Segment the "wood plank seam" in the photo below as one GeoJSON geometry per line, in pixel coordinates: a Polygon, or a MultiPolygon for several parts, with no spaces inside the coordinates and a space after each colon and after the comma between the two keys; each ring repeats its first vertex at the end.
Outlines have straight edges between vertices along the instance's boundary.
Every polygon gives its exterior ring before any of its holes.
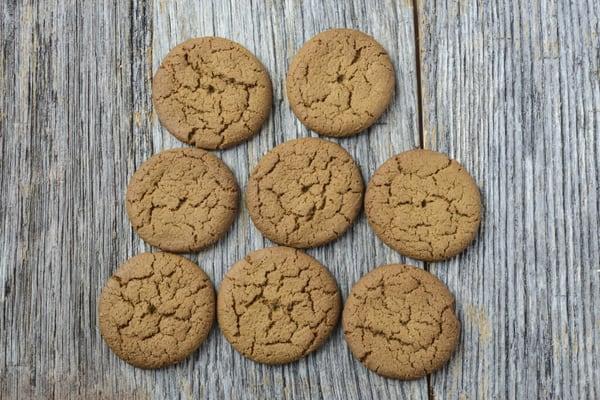
{"type": "MultiPolygon", "coordinates": [[[[421,81],[421,50],[420,43],[419,20],[418,0],[412,0],[413,12],[414,38],[415,60],[416,81],[417,107],[418,112],[417,123],[419,134],[419,147],[424,148],[423,117],[423,103],[421,81]]],[[[427,386],[427,392],[428,400],[434,400],[433,388],[430,374],[426,376],[427,386]]],[[[429,272],[429,263],[423,261],[423,268],[429,272]]]]}

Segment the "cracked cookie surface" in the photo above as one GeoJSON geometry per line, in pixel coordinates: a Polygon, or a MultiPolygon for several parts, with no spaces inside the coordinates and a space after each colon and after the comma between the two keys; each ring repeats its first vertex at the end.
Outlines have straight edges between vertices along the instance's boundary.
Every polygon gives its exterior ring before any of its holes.
{"type": "Polygon", "coordinates": [[[437,261],[449,258],[463,251],[475,238],[481,220],[481,202],[479,190],[471,176],[457,161],[449,159],[447,155],[427,150],[417,149],[398,154],[387,161],[376,171],[369,183],[365,197],[365,210],[368,220],[378,237],[391,247],[405,256],[426,261],[437,261]]]}
{"type": "Polygon", "coordinates": [[[287,94],[292,110],[302,123],[310,129],[327,136],[343,137],[356,134],[372,125],[383,113],[389,104],[394,91],[395,81],[393,66],[384,48],[370,36],[359,31],[347,29],[333,29],[321,33],[309,40],[299,51],[292,61],[287,78],[287,94]]]}
{"type": "Polygon", "coordinates": [[[253,54],[237,43],[226,39],[215,37],[202,37],[188,40],[173,48],[163,60],[153,79],[152,90],[153,103],[161,124],[172,134],[180,140],[204,149],[224,149],[244,141],[257,133],[269,115],[272,101],[272,88],[270,79],[263,65],[253,54]]]}
{"type": "Polygon", "coordinates": [[[298,248],[305,248],[321,245],[339,237],[350,227],[358,215],[361,207],[364,187],[360,171],[352,158],[341,146],[329,141],[313,138],[305,138],[286,142],[274,148],[262,158],[250,176],[246,191],[246,202],[251,218],[256,226],[263,234],[276,243],[298,248]]]}
{"type": "Polygon", "coordinates": [[[225,234],[232,223],[237,212],[239,191],[236,181],[228,167],[217,157],[201,149],[187,148],[169,150],[158,153],[143,163],[130,180],[126,197],[126,206],[130,221],[140,237],[152,245],[167,251],[176,252],[187,252],[199,250],[212,244],[225,234]]]}
{"type": "Polygon", "coordinates": [[[219,325],[225,337],[238,352],[255,361],[270,364],[278,364],[291,362],[301,358],[321,346],[334,329],[340,314],[341,300],[337,285],[332,275],[315,259],[299,250],[286,247],[273,247],[252,252],[236,264],[228,271],[220,285],[217,302],[217,312],[219,325]]]}
{"type": "Polygon", "coordinates": [[[208,277],[197,265],[182,257],[166,253],[143,253],[128,259],[109,279],[102,291],[99,303],[99,322],[101,335],[118,357],[135,366],[143,368],[159,368],[181,361],[198,348],[207,337],[215,317],[215,296],[213,287],[208,277]]]}
{"type": "Polygon", "coordinates": [[[379,267],[365,275],[354,285],[344,307],[343,316],[343,326],[346,340],[354,356],[358,359],[369,369],[383,376],[400,379],[418,379],[442,367],[450,358],[458,343],[460,332],[460,324],[454,312],[454,298],[445,285],[430,273],[415,267],[397,264],[392,264],[379,267]]]}

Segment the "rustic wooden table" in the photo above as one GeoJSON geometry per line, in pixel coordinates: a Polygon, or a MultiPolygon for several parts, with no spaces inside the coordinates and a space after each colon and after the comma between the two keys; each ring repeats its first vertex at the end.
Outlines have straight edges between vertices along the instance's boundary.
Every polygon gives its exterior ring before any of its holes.
{"type": "MultiPolygon", "coordinates": [[[[161,1],[5,0],[0,3],[0,193],[0,399],[66,398],[365,399],[596,399],[600,398],[600,192],[600,2],[593,0],[457,0],[317,1],[161,1]],[[348,233],[333,244],[308,251],[332,270],[345,297],[355,280],[379,264],[404,261],[424,267],[442,279],[456,295],[457,309],[463,328],[460,346],[447,367],[425,379],[409,382],[385,379],[367,371],[351,356],[339,327],[322,349],[297,363],[272,367],[253,363],[236,353],[215,327],[206,343],[182,364],[152,372],[134,368],[114,357],[100,337],[97,322],[97,297],[105,281],[123,260],[149,249],[131,229],[124,208],[124,194],[129,177],[144,160],[160,150],[183,146],[159,125],[150,100],[152,75],[171,46],[193,36],[218,35],[240,42],[256,54],[268,68],[274,85],[274,106],[269,121],[259,135],[243,145],[217,153],[232,167],[242,188],[261,154],[290,138],[313,136],[291,113],[284,93],[284,79],[291,58],[308,38],[329,27],[351,27],[373,34],[388,50],[396,68],[397,90],[390,110],[365,134],[337,141],[357,159],[366,180],[391,155],[417,146],[446,152],[463,163],[479,183],[486,210],[476,242],[466,252],[448,262],[427,264],[408,260],[386,247],[370,230],[363,215],[348,233]]],[[[188,257],[198,262],[218,285],[229,266],[248,252],[271,244],[254,227],[243,208],[229,236],[210,249],[188,257]]]]}

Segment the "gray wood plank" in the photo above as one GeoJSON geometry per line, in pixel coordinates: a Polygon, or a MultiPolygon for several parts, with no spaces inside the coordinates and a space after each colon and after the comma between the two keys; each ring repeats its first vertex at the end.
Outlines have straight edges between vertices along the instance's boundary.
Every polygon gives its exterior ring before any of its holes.
{"type": "Polygon", "coordinates": [[[126,222],[122,198],[128,177],[150,141],[151,133],[132,132],[137,92],[146,98],[143,85],[134,85],[138,66],[134,60],[144,60],[135,50],[134,28],[142,29],[143,16],[128,3],[43,1],[21,2],[2,2],[2,91],[2,185],[0,252],[0,297],[2,309],[1,328],[0,397],[9,399],[52,398],[143,398],[149,387],[138,387],[135,380],[123,379],[114,366],[118,364],[100,340],[96,322],[96,298],[107,272],[122,261],[124,252],[132,252],[137,241],[126,222]]]}
{"type": "MultiPolygon", "coordinates": [[[[199,4],[193,1],[181,2],[155,2],[153,25],[153,71],[170,48],[189,37],[211,35],[223,36],[239,42],[256,54],[269,70],[274,88],[274,107],[271,118],[258,136],[246,144],[220,153],[225,162],[232,167],[241,186],[245,187],[249,173],[263,154],[276,145],[290,139],[311,135],[293,115],[285,97],[284,81],[290,60],[305,41],[320,31],[333,27],[354,27],[373,34],[391,53],[398,76],[397,94],[393,105],[380,122],[367,133],[357,137],[338,141],[358,160],[366,180],[384,160],[396,152],[418,146],[415,56],[414,50],[413,11],[407,4],[381,3],[374,7],[366,7],[365,2],[356,1],[324,7],[320,1],[304,2],[257,2],[215,1],[199,4]]],[[[353,359],[343,339],[342,330],[338,329],[323,349],[303,360],[286,366],[262,366],[245,359],[233,350],[221,335],[215,332],[197,356],[188,362],[197,373],[188,378],[185,364],[177,368],[177,374],[189,380],[191,393],[215,393],[224,398],[317,398],[337,399],[358,398],[427,398],[426,380],[408,383],[389,381],[369,372],[353,359]]],[[[377,265],[402,259],[377,240],[362,217],[346,236],[332,244],[309,252],[326,265],[334,274],[345,297],[352,284],[363,274],[377,265]]],[[[217,284],[230,265],[250,251],[271,245],[252,225],[247,212],[243,209],[229,237],[217,246],[199,254],[197,259],[217,284]]],[[[155,150],[182,145],[164,130],[153,115],[152,121],[155,150]]]]}
{"type": "Polygon", "coordinates": [[[434,398],[491,399],[517,398],[524,399],[597,399],[600,395],[600,249],[598,244],[600,163],[600,2],[587,0],[509,1],[488,2],[442,0],[418,3],[424,127],[424,146],[451,154],[465,165],[479,183],[486,207],[482,227],[476,242],[466,252],[451,261],[428,265],[455,292],[463,329],[461,346],[447,368],[431,377],[434,398]]]}
{"type": "MultiPolygon", "coordinates": [[[[244,145],[218,153],[232,168],[243,188],[250,170],[265,151],[288,139],[312,135],[293,116],[284,97],[283,80],[291,57],[307,38],[326,28],[340,26],[357,28],[373,34],[390,51],[398,76],[397,95],[388,113],[366,134],[338,141],[357,158],[366,181],[383,161],[394,153],[418,146],[413,10],[410,3],[356,1],[324,7],[319,1],[303,2],[171,1],[95,2],[50,0],[46,1],[0,2],[0,91],[4,100],[0,105],[0,182],[2,186],[0,252],[0,348],[0,397],[5,398],[332,398],[427,398],[426,380],[405,383],[384,379],[367,371],[351,357],[339,328],[321,350],[294,364],[272,367],[255,364],[235,353],[215,328],[201,349],[180,365],[156,371],[137,370],[116,358],[102,341],[97,328],[97,297],[107,277],[128,257],[150,248],[133,233],[126,217],[123,201],[128,178],[147,157],[163,149],[183,146],[160,127],[150,103],[151,74],[170,47],[191,36],[216,34],[236,40],[255,52],[268,68],[274,83],[274,109],[266,126],[258,136],[244,145]]],[[[344,296],[359,277],[378,264],[406,261],[377,240],[362,217],[349,233],[331,245],[309,251],[334,272],[344,296]]],[[[248,252],[271,244],[254,228],[244,208],[228,237],[209,250],[192,255],[218,285],[228,267],[248,252]]]]}

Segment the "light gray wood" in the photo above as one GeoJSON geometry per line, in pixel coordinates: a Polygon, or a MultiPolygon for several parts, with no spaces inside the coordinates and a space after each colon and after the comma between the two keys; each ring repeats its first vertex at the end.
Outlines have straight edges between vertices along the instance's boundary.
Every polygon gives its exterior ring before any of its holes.
{"type": "MultiPolygon", "coordinates": [[[[144,160],[162,149],[183,146],[159,125],[150,103],[151,75],[170,48],[188,37],[214,34],[237,40],[256,54],[268,68],[274,84],[274,111],[261,133],[246,144],[218,153],[233,170],[242,188],[251,169],[268,149],[286,140],[311,135],[292,114],[285,99],[283,82],[289,61],[305,40],[328,27],[354,27],[372,34],[389,50],[397,72],[397,95],[388,113],[366,134],[338,141],[357,159],[366,180],[388,156],[419,145],[417,88],[412,3],[384,1],[375,4],[362,0],[324,6],[321,2],[159,1],[0,1],[0,91],[1,165],[0,240],[0,397],[13,399],[48,398],[228,398],[323,398],[332,399],[365,398],[427,398],[427,380],[404,383],[385,379],[367,371],[349,354],[340,327],[321,350],[294,364],[270,367],[249,362],[234,351],[215,328],[206,343],[184,363],[154,372],[136,369],[119,360],[102,341],[97,326],[97,298],[105,281],[126,258],[150,248],[131,230],[124,208],[124,194],[129,177],[144,160]]],[[[377,240],[362,217],[348,233],[331,245],[308,251],[332,270],[345,297],[354,281],[378,264],[406,261],[377,240]]],[[[230,265],[250,251],[270,245],[253,226],[244,207],[228,236],[214,247],[189,257],[198,262],[217,285],[230,265]]]]}
{"type": "Polygon", "coordinates": [[[512,1],[461,1],[445,0],[418,2],[425,147],[446,152],[462,162],[480,185],[486,210],[477,242],[460,256],[448,262],[429,264],[429,269],[444,280],[455,293],[463,329],[461,345],[447,368],[431,377],[432,393],[436,399],[595,399],[600,398],[600,250],[598,242],[600,165],[600,2],[584,0],[512,1]]]}
{"type": "MultiPolygon", "coordinates": [[[[148,1],[10,0],[0,2],[0,326],[0,399],[82,398],[175,398],[480,399],[528,398],[593,399],[600,397],[600,251],[598,240],[600,212],[600,4],[592,0],[493,1],[418,1],[416,11],[410,0],[330,2],[313,1],[148,1]],[[215,327],[206,343],[184,363],[157,371],[136,370],[115,357],[100,338],[97,326],[97,297],[106,279],[127,257],[150,249],[130,228],[123,202],[127,181],[135,169],[151,155],[163,149],[184,146],[159,126],[150,101],[152,73],[171,46],[192,36],[219,35],[238,41],[255,53],[268,68],[274,85],[274,108],[268,123],[257,137],[236,148],[216,153],[232,167],[242,188],[261,155],[284,140],[311,135],[289,111],[283,84],[289,61],[303,42],[323,29],[341,26],[357,28],[374,35],[390,52],[398,79],[393,106],[368,133],[338,141],[358,160],[366,180],[388,156],[419,145],[419,82],[422,94],[423,146],[449,153],[463,163],[480,184],[485,205],[484,221],[477,241],[463,254],[448,262],[424,266],[447,283],[457,297],[457,309],[464,327],[460,347],[448,366],[426,380],[399,383],[370,373],[349,355],[340,327],[322,349],[293,365],[269,367],[252,363],[234,352],[215,327]],[[414,11],[418,17],[421,82],[417,77],[414,11]]],[[[379,242],[361,216],[357,224],[337,242],[309,252],[332,270],[345,297],[354,281],[378,264],[408,261],[379,242]]],[[[191,255],[218,285],[228,267],[251,250],[270,245],[253,226],[244,207],[228,237],[206,251],[191,255]]]]}
{"type": "MultiPolygon", "coordinates": [[[[394,56],[394,63],[399,75],[398,95],[392,107],[378,124],[366,134],[339,142],[357,159],[366,178],[371,175],[375,167],[396,151],[414,147],[418,141],[414,41],[412,8],[387,3],[391,11],[382,19],[384,2],[379,7],[367,9],[361,1],[324,9],[320,1],[282,4],[276,2],[271,4],[218,1],[202,4],[191,1],[173,3],[157,2],[154,6],[152,63],[154,71],[170,48],[189,37],[213,35],[227,37],[244,45],[264,63],[272,78],[274,90],[274,108],[270,119],[259,136],[245,145],[220,153],[226,163],[232,167],[241,186],[245,187],[249,173],[263,153],[286,140],[311,135],[290,112],[284,92],[284,81],[290,60],[305,41],[318,32],[331,27],[353,27],[372,33],[394,56]],[[398,43],[406,43],[402,52],[398,52],[398,43]]],[[[198,371],[191,382],[192,393],[210,393],[226,398],[357,398],[361,395],[371,397],[427,398],[426,381],[405,384],[389,381],[368,372],[352,358],[338,329],[331,340],[317,353],[295,364],[273,367],[260,366],[242,357],[218,334],[212,335],[194,364],[198,371]]],[[[362,217],[348,234],[331,245],[308,251],[333,271],[345,297],[353,282],[375,265],[402,259],[375,239],[362,217]]],[[[271,245],[252,225],[246,210],[242,209],[232,233],[226,241],[199,255],[198,261],[218,283],[229,266],[252,250],[271,245]]],[[[156,149],[182,145],[164,130],[153,116],[152,124],[156,149]]]]}

